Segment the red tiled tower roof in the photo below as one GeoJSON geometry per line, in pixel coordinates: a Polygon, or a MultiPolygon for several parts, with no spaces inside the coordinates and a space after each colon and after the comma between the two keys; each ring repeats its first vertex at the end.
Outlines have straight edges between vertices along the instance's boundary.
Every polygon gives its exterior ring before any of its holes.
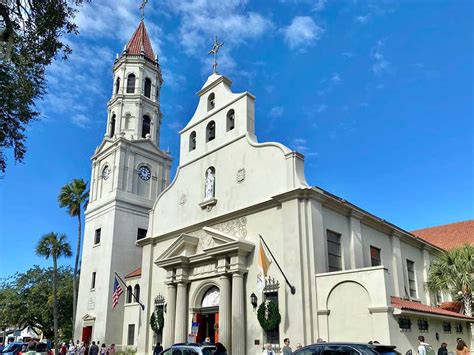
{"type": "Polygon", "coordinates": [[[131,38],[127,44],[126,48],[127,54],[134,55],[140,55],[143,51],[146,58],[153,61],[155,60],[155,56],[145,25],[143,19],[139,24],[137,28],[131,38]]]}
{"type": "Polygon", "coordinates": [[[129,273],[125,276],[125,279],[141,276],[142,270],[141,268],[137,268],[137,269],[129,273]]]}
{"type": "Polygon", "coordinates": [[[422,238],[435,245],[443,249],[448,250],[461,246],[467,243],[470,244],[474,244],[474,220],[469,220],[465,221],[459,222],[412,231],[411,233],[422,238]]]}

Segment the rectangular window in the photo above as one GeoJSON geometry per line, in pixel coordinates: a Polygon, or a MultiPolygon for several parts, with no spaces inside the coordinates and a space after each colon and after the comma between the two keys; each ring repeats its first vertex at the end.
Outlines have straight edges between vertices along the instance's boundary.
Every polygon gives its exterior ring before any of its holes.
{"type": "Polygon", "coordinates": [[[411,331],[411,320],[408,318],[399,318],[399,320],[398,321],[400,330],[403,331],[408,332],[406,331],[411,331]]]}
{"type": "Polygon", "coordinates": [[[446,333],[451,333],[451,323],[449,322],[443,322],[443,331],[446,333]]]}
{"type": "Polygon", "coordinates": [[[418,330],[421,332],[428,332],[429,325],[427,320],[425,319],[419,319],[418,322],[418,330]]]}
{"type": "Polygon", "coordinates": [[[329,272],[338,271],[342,270],[341,255],[341,246],[340,241],[341,235],[332,231],[327,230],[327,234],[328,256],[328,264],[329,272]]]}
{"type": "Polygon", "coordinates": [[[138,228],[137,233],[137,240],[139,240],[145,238],[147,233],[147,229],[138,228]]]}
{"type": "Polygon", "coordinates": [[[94,246],[95,245],[96,245],[100,243],[101,237],[101,228],[99,228],[95,230],[94,246]]]}
{"type": "Polygon", "coordinates": [[[96,272],[93,272],[92,274],[91,285],[91,289],[95,289],[96,281],[96,272]]]}
{"type": "Polygon", "coordinates": [[[380,266],[381,264],[381,249],[377,248],[373,246],[370,246],[371,262],[371,266],[380,266]]]}
{"type": "Polygon", "coordinates": [[[135,326],[135,324],[129,324],[128,327],[128,332],[127,345],[129,346],[133,346],[134,344],[135,326]]]}
{"type": "Polygon", "coordinates": [[[411,298],[417,298],[416,282],[415,277],[415,271],[414,262],[410,260],[407,259],[406,262],[407,266],[407,270],[409,287],[409,293],[411,298]]]}
{"type": "Polygon", "coordinates": [[[456,333],[462,333],[463,331],[463,327],[461,323],[456,323],[455,325],[456,333]]]}

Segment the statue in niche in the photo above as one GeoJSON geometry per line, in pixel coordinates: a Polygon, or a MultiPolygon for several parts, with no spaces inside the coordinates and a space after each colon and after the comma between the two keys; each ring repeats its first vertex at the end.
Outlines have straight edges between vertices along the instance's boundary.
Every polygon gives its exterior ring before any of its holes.
{"type": "Polygon", "coordinates": [[[205,183],[205,200],[208,200],[214,198],[215,192],[215,173],[213,168],[208,168],[206,172],[205,183]]]}

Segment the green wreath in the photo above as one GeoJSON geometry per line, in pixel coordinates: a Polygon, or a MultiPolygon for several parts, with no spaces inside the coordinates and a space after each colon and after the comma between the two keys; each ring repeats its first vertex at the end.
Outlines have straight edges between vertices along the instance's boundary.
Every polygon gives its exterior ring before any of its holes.
{"type": "Polygon", "coordinates": [[[163,328],[164,324],[164,321],[163,310],[159,308],[153,312],[150,318],[150,324],[151,328],[155,333],[159,333],[163,328]]]}
{"type": "Polygon", "coordinates": [[[265,302],[264,300],[259,307],[257,313],[257,317],[260,324],[263,330],[267,332],[273,330],[278,327],[281,320],[281,316],[277,305],[271,301],[265,302]]]}

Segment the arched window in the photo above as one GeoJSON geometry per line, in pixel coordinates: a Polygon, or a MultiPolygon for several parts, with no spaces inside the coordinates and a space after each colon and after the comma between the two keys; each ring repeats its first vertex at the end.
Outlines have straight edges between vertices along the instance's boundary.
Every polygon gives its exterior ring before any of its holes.
{"type": "Polygon", "coordinates": [[[116,121],[115,116],[116,118],[115,114],[114,114],[111,119],[110,122],[110,138],[114,138],[113,137],[115,133],[115,125],[116,121]]]}
{"type": "Polygon", "coordinates": [[[234,129],[235,125],[235,112],[232,108],[227,114],[227,131],[234,129]]]}
{"type": "Polygon", "coordinates": [[[218,288],[214,286],[207,290],[203,297],[201,304],[202,309],[203,308],[210,307],[217,307],[219,306],[220,296],[220,292],[218,288]]]}
{"type": "Polygon", "coordinates": [[[120,77],[117,77],[115,85],[115,93],[117,94],[119,92],[120,86],[120,77]]]}
{"type": "Polygon", "coordinates": [[[147,98],[151,98],[151,84],[152,84],[150,79],[148,78],[145,79],[144,88],[144,94],[147,98]]]}
{"type": "Polygon", "coordinates": [[[134,288],[134,290],[135,300],[138,301],[140,300],[140,287],[137,283],[134,288]]]}
{"type": "Polygon", "coordinates": [[[129,74],[127,80],[127,93],[134,93],[135,87],[135,80],[136,78],[134,74],[132,73],[133,74],[129,74]]]}
{"type": "Polygon", "coordinates": [[[131,303],[132,301],[132,288],[133,287],[129,286],[127,288],[127,296],[126,303],[131,303]]]}
{"type": "Polygon", "coordinates": [[[206,128],[206,142],[207,142],[211,141],[215,139],[215,123],[216,122],[212,121],[210,122],[209,122],[206,128]]]}
{"type": "Polygon", "coordinates": [[[149,134],[150,134],[150,117],[146,115],[144,117],[143,115],[142,130],[142,138],[146,138],[146,135],[149,134]]]}
{"type": "Polygon", "coordinates": [[[207,110],[209,111],[213,109],[214,109],[215,105],[215,95],[216,94],[212,93],[208,96],[208,105],[207,110]]]}
{"type": "Polygon", "coordinates": [[[194,131],[190,134],[189,143],[189,151],[195,150],[196,148],[196,132],[194,131]]]}

